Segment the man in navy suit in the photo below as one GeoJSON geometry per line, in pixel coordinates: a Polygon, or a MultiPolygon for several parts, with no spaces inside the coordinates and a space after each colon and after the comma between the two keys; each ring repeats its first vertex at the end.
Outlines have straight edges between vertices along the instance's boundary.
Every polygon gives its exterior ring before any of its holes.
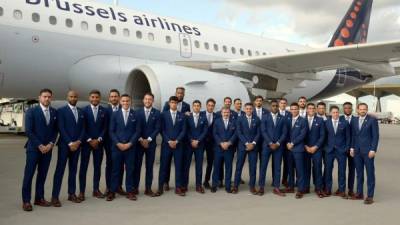
{"type": "MultiPolygon", "coordinates": [[[[184,101],[185,93],[185,88],[183,87],[177,87],[176,90],[175,95],[178,99],[177,108],[177,110],[185,115],[190,115],[190,105],[184,101]]],[[[170,189],[169,185],[171,169],[171,161],[168,162],[168,167],[167,171],[168,171],[165,181],[164,187],[163,187],[165,191],[169,191],[170,189]]],[[[162,112],[165,112],[170,110],[169,100],[168,102],[165,102],[162,112]]],[[[184,148],[186,148],[186,146],[181,146],[184,148]]],[[[183,141],[187,141],[185,138],[183,141]]]]}
{"type": "Polygon", "coordinates": [[[216,119],[213,129],[213,134],[215,143],[214,154],[214,163],[213,178],[211,192],[215,193],[217,190],[217,188],[220,184],[220,174],[221,164],[223,160],[225,164],[225,188],[226,192],[230,193],[232,192],[231,188],[232,166],[234,148],[233,144],[236,140],[236,122],[230,115],[231,112],[229,107],[224,107],[221,111],[223,116],[216,119]]]}
{"type": "MultiPolygon", "coordinates": [[[[355,167],[354,158],[350,155],[350,151],[348,148],[347,153],[347,160],[348,170],[347,179],[348,197],[350,197],[350,198],[354,196],[354,191],[355,171],[355,167]]],[[[358,119],[357,117],[353,116],[353,104],[350,102],[345,102],[343,105],[343,109],[344,115],[340,116],[342,117],[347,121],[350,127],[354,120],[358,119]]],[[[351,128],[350,130],[350,137],[351,135],[351,128]]],[[[351,142],[351,136],[350,138],[350,144],[351,142]]]]}
{"type": "Polygon", "coordinates": [[[133,177],[137,147],[137,142],[141,133],[138,117],[131,107],[131,97],[126,94],[122,94],[120,100],[121,108],[112,114],[109,128],[109,132],[112,140],[112,161],[113,159],[112,169],[111,189],[107,196],[107,201],[111,201],[115,199],[115,194],[120,186],[121,174],[121,167],[125,167],[126,173],[126,178],[125,182],[127,195],[125,196],[130,200],[135,201],[137,198],[133,190],[133,177]]]}
{"type": "MultiPolygon", "coordinates": [[[[324,122],[326,122],[328,118],[326,106],[326,103],[321,101],[322,102],[318,102],[316,108],[317,106],[317,111],[316,116],[322,119],[323,119],[324,122]]],[[[325,168],[327,167],[326,164],[326,156],[325,158],[327,140],[326,135],[327,135],[325,131],[325,138],[324,143],[322,149],[322,154],[323,170],[322,174],[323,180],[323,189],[324,191],[326,186],[325,181],[326,172],[325,168]]],[[[314,185],[316,179],[313,177],[314,185]]]]}
{"type": "Polygon", "coordinates": [[[76,91],[70,90],[67,95],[68,104],[58,110],[58,125],[60,133],[60,137],[58,141],[58,156],[56,168],[53,181],[52,204],[56,207],[61,207],[61,203],[59,200],[59,196],[66,165],[68,160],[69,169],[68,180],[68,200],[78,204],[82,201],[76,196],[76,176],[79,157],[83,142],[85,141],[85,125],[84,127],[85,120],[83,111],[75,105],[78,103],[78,94],[76,91]]]}
{"type": "Polygon", "coordinates": [[[34,205],[45,207],[51,206],[51,203],[45,200],[44,195],[44,187],[52,155],[52,150],[58,134],[57,125],[57,114],[55,109],[50,106],[52,95],[52,91],[49,89],[41,89],[39,97],[39,106],[31,108],[26,112],[25,119],[25,128],[28,139],[27,143],[25,144],[26,152],[26,162],[23,181],[22,192],[22,197],[23,203],[22,207],[24,211],[32,211],[31,199],[32,179],[37,169],[35,197],[34,205]]]}
{"type": "Polygon", "coordinates": [[[332,175],[335,158],[338,163],[338,191],[334,194],[343,198],[346,198],[346,163],[347,153],[351,143],[350,132],[350,126],[347,121],[343,117],[339,117],[339,108],[336,106],[332,106],[330,109],[331,118],[328,118],[326,122],[327,142],[327,146],[324,150],[326,151],[325,155],[326,159],[326,165],[325,172],[326,170],[325,183],[326,184],[325,191],[325,195],[330,195],[332,187],[332,175]]]}
{"type": "Polygon", "coordinates": [[[238,193],[238,188],[240,184],[242,171],[245,161],[245,156],[248,155],[249,167],[249,174],[250,178],[249,185],[251,194],[257,194],[255,187],[257,164],[257,156],[256,145],[259,140],[260,136],[260,121],[257,117],[253,115],[253,107],[252,103],[245,103],[245,116],[238,117],[236,130],[238,139],[238,146],[236,168],[234,183],[234,186],[232,190],[234,194],[238,193]]]}
{"type": "Polygon", "coordinates": [[[204,181],[203,183],[204,187],[209,189],[211,187],[209,181],[210,181],[214,158],[214,148],[213,131],[213,127],[216,117],[216,113],[214,112],[216,101],[211,98],[207,100],[206,105],[206,110],[201,112],[200,115],[207,118],[208,125],[208,129],[204,144],[206,153],[207,163],[204,181]]]}
{"type": "MultiPolygon", "coordinates": [[[[264,99],[263,97],[259,95],[260,96],[256,96],[254,102],[253,116],[254,116],[258,117],[260,121],[263,119],[264,115],[268,114],[269,112],[267,109],[263,108],[263,103],[264,99]]],[[[262,147],[263,139],[262,135],[256,147],[256,149],[259,154],[260,161],[261,161],[262,147]]]]}
{"type": "MultiPolygon", "coordinates": [[[[105,196],[107,196],[110,189],[111,189],[112,167],[112,141],[109,131],[108,133],[109,126],[113,112],[117,111],[121,108],[119,103],[120,101],[120,92],[116,89],[111,89],[109,92],[108,101],[109,99],[109,106],[105,108],[107,114],[108,124],[104,142],[104,146],[106,159],[105,178],[106,182],[106,189],[105,196]]],[[[122,181],[124,172],[124,168],[122,166],[120,169],[120,178],[121,178],[119,187],[117,191],[118,194],[122,195],[126,195],[126,193],[123,189],[122,186],[122,181]]]]}
{"type": "Polygon", "coordinates": [[[316,116],[314,103],[307,103],[307,122],[308,130],[305,142],[305,193],[310,193],[310,188],[311,174],[313,174],[313,178],[315,186],[315,192],[320,198],[324,197],[323,189],[322,166],[322,147],[324,146],[325,134],[325,123],[322,118],[316,116]]]}
{"type": "Polygon", "coordinates": [[[280,189],[281,164],[284,150],[287,133],[287,122],[286,117],[281,115],[279,112],[278,102],[274,99],[271,103],[271,110],[270,114],[266,114],[261,122],[261,133],[263,137],[264,142],[263,142],[261,162],[260,171],[259,186],[260,188],[258,192],[260,196],[264,195],[265,182],[269,159],[272,154],[273,170],[272,174],[273,180],[273,184],[274,188],[273,193],[279,196],[286,196],[280,189]]]}
{"type": "Polygon", "coordinates": [[[304,118],[307,116],[307,112],[306,108],[307,104],[307,98],[304,96],[302,96],[298,98],[299,111],[299,115],[304,118]]]}
{"type": "MultiPolygon", "coordinates": [[[[282,184],[286,187],[287,187],[288,181],[288,170],[287,159],[287,155],[289,152],[286,147],[286,139],[285,141],[282,145],[283,151],[283,163],[282,180],[282,184]]],[[[285,118],[283,118],[286,122],[290,116],[291,118],[291,114],[290,111],[286,110],[287,106],[287,99],[285,98],[281,98],[279,101],[279,114],[285,118]]],[[[288,127],[286,127],[286,130],[288,130],[288,127]]]]}
{"type": "Polygon", "coordinates": [[[375,170],[374,161],[378,146],[379,138],[379,128],[377,119],[371,116],[367,115],[368,109],[368,105],[364,103],[360,103],[357,107],[359,117],[352,124],[352,142],[350,152],[351,156],[353,156],[355,161],[357,176],[357,192],[352,199],[357,200],[363,200],[364,170],[365,166],[367,177],[367,186],[368,188],[367,197],[364,202],[366,204],[372,204],[374,195],[375,185],[375,170]]]}
{"type": "Polygon", "coordinates": [[[141,129],[141,134],[139,140],[139,147],[137,151],[135,166],[134,177],[134,191],[137,195],[140,181],[141,171],[143,159],[144,155],[146,157],[145,164],[146,171],[145,180],[145,195],[152,197],[156,194],[151,190],[153,178],[153,169],[155,158],[156,146],[157,148],[156,138],[160,131],[161,122],[161,116],[160,111],[153,107],[154,97],[153,93],[147,93],[144,95],[143,102],[144,106],[136,111],[138,119],[140,122],[141,129]]]}
{"type": "Polygon", "coordinates": [[[108,124],[108,120],[106,110],[100,105],[101,95],[100,91],[96,90],[92,90],[89,94],[89,99],[90,105],[86,106],[83,110],[84,115],[85,119],[86,131],[85,139],[81,153],[81,161],[79,175],[80,189],[80,193],[78,197],[81,201],[85,201],[86,178],[91,152],[93,156],[93,191],[92,196],[98,198],[104,198],[104,194],[100,192],[99,185],[101,174],[101,167],[103,156],[103,141],[106,134],[108,124]]]}
{"type": "Polygon", "coordinates": [[[307,133],[307,120],[299,115],[299,107],[298,103],[291,103],[290,109],[292,116],[288,120],[288,126],[289,128],[286,147],[290,152],[288,155],[288,167],[289,175],[288,188],[284,191],[287,193],[294,193],[294,185],[295,183],[294,170],[293,166],[295,166],[297,179],[297,184],[298,190],[296,194],[296,198],[302,198],[305,190],[304,177],[304,150],[305,140],[307,133]]]}
{"type": "Polygon", "coordinates": [[[195,158],[195,173],[196,192],[203,194],[205,192],[203,187],[202,182],[204,151],[204,147],[206,136],[207,136],[208,126],[207,118],[203,115],[200,114],[201,106],[201,102],[198,100],[194,100],[192,104],[193,111],[190,116],[187,116],[187,142],[187,146],[184,150],[183,165],[184,170],[183,173],[183,185],[185,193],[188,189],[190,170],[192,159],[193,154],[195,158]]]}
{"type": "Polygon", "coordinates": [[[183,189],[183,180],[182,182],[183,174],[183,167],[182,163],[183,157],[183,146],[185,142],[186,126],[185,113],[179,112],[177,107],[179,100],[177,96],[171,96],[169,99],[169,110],[162,113],[161,118],[161,127],[162,141],[161,154],[159,174],[159,187],[156,196],[159,196],[163,194],[164,188],[163,188],[167,178],[169,172],[168,167],[169,162],[174,158],[175,168],[175,193],[180,196],[185,196],[185,193],[183,189]]]}
{"type": "Polygon", "coordinates": [[[237,116],[235,117],[245,116],[246,113],[243,111],[242,110],[242,102],[240,98],[235,98],[233,102],[234,102],[234,110],[233,110],[235,115],[237,116]]]}

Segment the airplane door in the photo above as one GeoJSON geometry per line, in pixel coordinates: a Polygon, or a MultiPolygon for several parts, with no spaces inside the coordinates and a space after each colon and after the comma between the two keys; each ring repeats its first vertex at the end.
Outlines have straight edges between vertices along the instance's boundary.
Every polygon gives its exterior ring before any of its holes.
{"type": "Polygon", "coordinates": [[[191,58],[192,56],[192,45],[190,37],[191,36],[185,33],[181,33],[179,34],[180,46],[180,53],[183,58],[191,58]]]}

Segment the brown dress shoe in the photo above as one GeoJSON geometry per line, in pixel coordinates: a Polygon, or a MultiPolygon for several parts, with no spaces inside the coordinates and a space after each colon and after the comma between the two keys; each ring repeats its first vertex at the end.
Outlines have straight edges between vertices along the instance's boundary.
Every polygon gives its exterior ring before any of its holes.
{"type": "Polygon", "coordinates": [[[348,194],[349,198],[353,197],[354,196],[354,192],[352,191],[348,191],[348,194]]]}
{"type": "Polygon", "coordinates": [[[34,205],[40,206],[43,207],[50,207],[51,205],[52,204],[44,199],[39,199],[41,200],[35,200],[34,205]]]}
{"type": "Polygon", "coordinates": [[[258,194],[257,190],[253,187],[251,188],[250,189],[250,193],[254,195],[257,195],[258,194]]]}
{"type": "Polygon", "coordinates": [[[106,196],[99,190],[95,191],[93,191],[92,196],[96,198],[103,198],[106,196]]]}
{"type": "Polygon", "coordinates": [[[294,193],[295,192],[294,188],[287,188],[282,192],[287,193],[294,193]]]}
{"type": "Polygon", "coordinates": [[[157,197],[155,196],[156,194],[150,189],[146,189],[144,193],[146,196],[153,197],[157,197]]]}
{"type": "Polygon", "coordinates": [[[155,193],[154,197],[161,197],[159,196],[163,195],[164,191],[163,193],[163,190],[159,190],[155,193]]]}
{"type": "Polygon", "coordinates": [[[282,197],[286,196],[285,193],[281,192],[281,190],[277,188],[274,188],[273,193],[277,195],[282,197]]]}
{"type": "Polygon", "coordinates": [[[260,196],[263,196],[265,192],[264,189],[265,188],[259,188],[258,192],[256,193],[260,196]]]}
{"type": "Polygon", "coordinates": [[[139,190],[135,188],[134,187],[133,192],[135,195],[139,195],[139,190]]]}
{"type": "Polygon", "coordinates": [[[363,200],[364,199],[363,195],[359,194],[356,194],[352,196],[351,199],[352,200],[363,200]]]}
{"type": "Polygon", "coordinates": [[[137,199],[137,198],[134,192],[128,192],[127,196],[125,197],[128,199],[132,201],[136,201],[137,199]]]}
{"type": "Polygon", "coordinates": [[[182,187],[181,189],[184,193],[188,192],[188,187],[182,187]]]}
{"type": "Polygon", "coordinates": [[[169,184],[165,183],[163,186],[164,191],[170,191],[170,189],[169,184]]]}
{"type": "Polygon", "coordinates": [[[297,192],[295,196],[296,199],[300,199],[303,198],[303,192],[297,192]]]}
{"type": "Polygon", "coordinates": [[[323,192],[324,196],[325,197],[330,197],[332,195],[331,191],[326,190],[323,192]]]}
{"type": "Polygon", "coordinates": [[[319,198],[324,198],[325,196],[324,192],[323,192],[319,190],[318,189],[317,193],[316,193],[319,198]]]}
{"type": "Polygon", "coordinates": [[[81,200],[74,194],[72,194],[68,196],[68,200],[74,203],[81,203],[81,200]]]}
{"type": "Polygon", "coordinates": [[[124,196],[128,194],[122,189],[124,188],[120,187],[119,187],[117,191],[117,192],[119,195],[123,195],[124,196]]]}
{"type": "Polygon", "coordinates": [[[52,198],[51,203],[53,207],[61,207],[62,205],[59,199],[57,198],[52,198]]]}
{"type": "Polygon", "coordinates": [[[85,201],[85,194],[84,193],[80,193],[78,196],[78,198],[81,202],[85,201]]]}
{"type": "Polygon", "coordinates": [[[335,196],[343,198],[347,198],[347,197],[345,192],[335,192],[335,196]]]}
{"type": "Polygon", "coordinates": [[[373,198],[372,197],[368,197],[364,200],[364,204],[369,205],[374,203],[373,198]]]}
{"type": "Polygon", "coordinates": [[[233,194],[237,194],[238,192],[238,188],[237,187],[233,187],[231,193],[233,194]]]}
{"type": "Polygon", "coordinates": [[[115,198],[115,193],[111,192],[108,192],[106,199],[106,201],[113,201],[115,198]]]}
{"type": "Polygon", "coordinates": [[[196,192],[201,193],[199,194],[204,194],[205,192],[204,188],[202,186],[198,186],[197,188],[196,186],[196,192]]]}
{"type": "Polygon", "coordinates": [[[184,197],[182,196],[185,196],[185,192],[180,188],[176,188],[175,193],[176,195],[184,197]]]}
{"type": "Polygon", "coordinates": [[[287,188],[288,188],[288,184],[287,180],[282,180],[282,185],[283,185],[287,188]]]}
{"type": "Polygon", "coordinates": [[[29,212],[33,210],[33,208],[31,204],[32,203],[23,203],[22,208],[24,211],[29,212]]]}

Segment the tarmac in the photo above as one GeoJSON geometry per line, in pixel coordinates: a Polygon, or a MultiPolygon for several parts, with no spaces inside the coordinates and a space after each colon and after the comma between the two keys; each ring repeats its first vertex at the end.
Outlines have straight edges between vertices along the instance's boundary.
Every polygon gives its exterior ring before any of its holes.
{"type": "MultiPolygon", "coordinates": [[[[0,135],[0,225],[45,225],[49,224],[64,225],[87,225],[91,224],[102,225],[122,225],[126,224],[155,225],[169,224],[178,225],[193,225],[216,224],[220,225],[267,224],[279,225],[289,224],[304,225],[323,224],[336,225],[358,225],[392,225],[399,224],[400,212],[400,125],[380,125],[381,138],[375,163],[376,169],[376,179],[375,203],[371,205],[364,205],[362,201],[345,200],[334,196],[320,199],[313,193],[306,195],[302,200],[295,199],[294,194],[289,194],[285,197],[279,197],[273,194],[270,186],[263,197],[250,195],[247,185],[241,185],[239,194],[233,195],[220,190],[216,193],[212,193],[208,190],[203,195],[194,191],[194,169],[192,165],[190,180],[190,189],[186,197],[176,196],[172,191],[166,192],[163,196],[156,198],[144,196],[142,185],[138,201],[134,202],[120,196],[112,202],[107,202],[103,199],[96,199],[90,196],[92,185],[92,163],[89,167],[87,190],[87,199],[82,203],[78,204],[67,201],[67,171],[65,175],[60,199],[64,207],[58,208],[34,207],[33,212],[24,212],[21,207],[21,189],[25,159],[25,151],[23,147],[26,140],[25,136],[7,135],[0,135]]],[[[46,199],[50,200],[52,182],[57,156],[57,149],[54,149],[53,157],[46,184],[46,199]]],[[[153,191],[157,185],[159,162],[159,157],[157,157],[154,172],[153,191]]],[[[244,180],[248,183],[248,168],[246,163],[243,175],[244,180]]],[[[102,192],[106,188],[103,173],[101,183],[102,192]]],[[[333,192],[337,186],[337,178],[335,169],[333,192]]],[[[271,182],[270,168],[268,168],[267,184],[271,182]]],[[[175,180],[172,172],[171,181],[175,180]]],[[[175,182],[170,182],[172,188],[175,182]]],[[[142,174],[142,182],[144,174],[144,168],[142,174]]]]}

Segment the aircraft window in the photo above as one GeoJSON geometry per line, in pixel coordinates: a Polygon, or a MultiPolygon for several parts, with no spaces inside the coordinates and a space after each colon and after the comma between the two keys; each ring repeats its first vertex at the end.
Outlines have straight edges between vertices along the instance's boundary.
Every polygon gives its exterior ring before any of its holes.
{"type": "Polygon", "coordinates": [[[200,42],[196,40],[195,42],[194,40],[194,44],[196,48],[200,48],[200,42]]]}
{"type": "Polygon", "coordinates": [[[215,51],[218,51],[219,50],[219,46],[217,44],[213,44],[215,45],[213,46],[215,51]]]}
{"type": "Polygon", "coordinates": [[[136,36],[138,39],[142,39],[142,32],[140,31],[136,31],[136,36]]]}
{"type": "Polygon", "coordinates": [[[112,35],[116,35],[117,34],[117,30],[116,27],[112,26],[110,28],[110,32],[112,35]]]}
{"type": "Polygon", "coordinates": [[[188,39],[184,38],[183,40],[183,44],[184,46],[188,46],[189,44],[189,43],[188,39]]]}
{"type": "Polygon", "coordinates": [[[49,23],[52,25],[56,25],[57,23],[57,18],[54,16],[50,16],[49,19],[49,23]]]}
{"type": "Polygon", "coordinates": [[[86,21],[82,21],[81,24],[81,29],[87,31],[88,29],[88,23],[86,21]]]}
{"type": "Polygon", "coordinates": [[[103,32],[103,26],[100,24],[96,24],[96,31],[100,33],[103,32]]]}
{"type": "Polygon", "coordinates": [[[153,33],[148,33],[148,38],[150,41],[154,41],[155,38],[153,33]]]}
{"type": "Polygon", "coordinates": [[[169,45],[172,41],[172,40],[171,36],[166,36],[166,41],[169,45]]]}
{"type": "Polygon", "coordinates": [[[205,42],[204,45],[205,49],[207,49],[208,51],[209,47],[210,47],[208,42],[205,42]]]}
{"type": "Polygon", "coordinates": [[[250,50],[248,50],[248,55],[251,56],[252,56],[252,51],[250,50]]]}
{"type": "Polygon", "coordinates": [[[244,50],[242,49],[240,49],[240,54],[243,55],[244,55],[244,50]]]}
{"type": "Polygon", "coordinates": [[[22,19],[23,15],[22,16],[22,11],[18,10],[14,10],[14,14],[13,15],[15,19],[20,20],[22,19]]]}
{"type": "Polygon", "coordinates": [[[0,16],[3,16],[4,11],[2,7],[0,7],[0,16]]]}
{"type": "Polygon", "coordinates": [[[236,48],[234,47],[231,48],[232,54],[236,54],[236,48]]]}
{"type": "Polygon", "coordinates": [[[227,47],[225,46],[223,46],[223,50],[226,54],[227,50],[227,47]]]}
{"type": "Polygon", "coordinates": [[[66,26],[69,28],[72,28],[73,27],[73,23],[72,19],[66,19],[65,24],[66,22],[66,26]]]}
{"type": "Polygon", "coordinates": [[[260,54],[259,51],[256,51],[255,54],[257,56],[261,55],[260,54]]]}
{"type": "Polygon", "coordinates": [[[130,35],[130,30],[126,28],[123,30],[123,34],[125,37],[129,37],[130,35]]]}
{"type": "Polygon", "coordinates": [[[32,21],[35,22],[39,22],[40,20],[40,15],[37,13],[33,13],[32,16],[32,21]]]}

